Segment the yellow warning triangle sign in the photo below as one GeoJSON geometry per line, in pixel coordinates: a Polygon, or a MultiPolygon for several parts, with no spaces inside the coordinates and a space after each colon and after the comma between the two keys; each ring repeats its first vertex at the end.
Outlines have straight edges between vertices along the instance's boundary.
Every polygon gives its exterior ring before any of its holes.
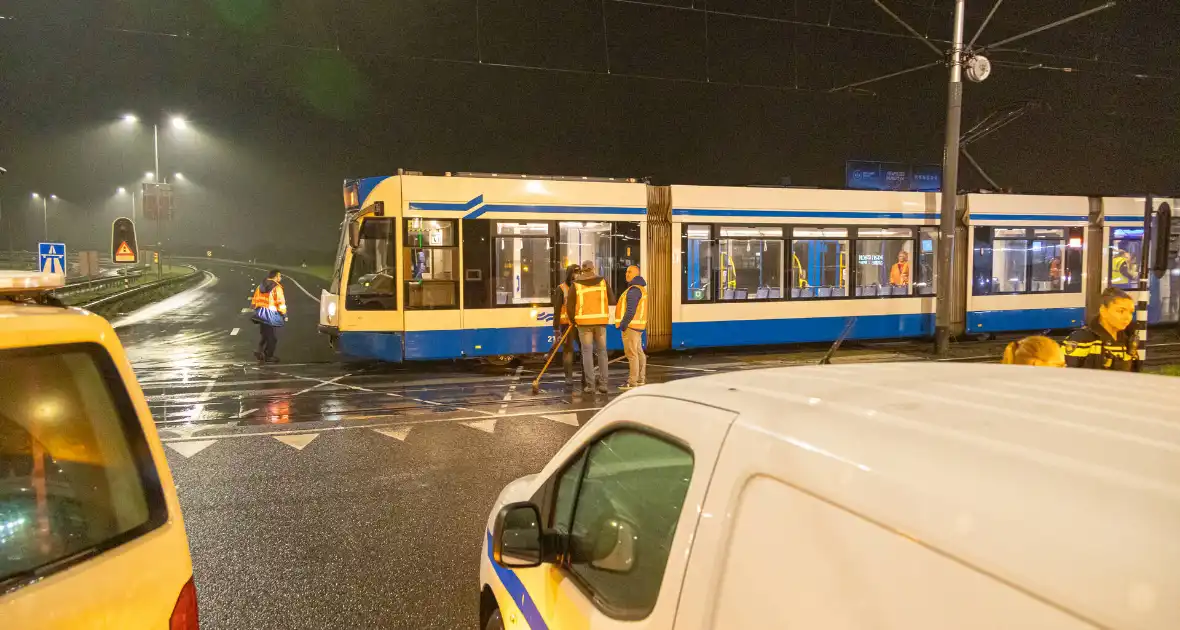
{"type": "Polygon", "coordinates": [[[123,241],[118,248],[115,255],[115,262],[135,262],[135,255],[129,247],[127,242],[123,241]]]}

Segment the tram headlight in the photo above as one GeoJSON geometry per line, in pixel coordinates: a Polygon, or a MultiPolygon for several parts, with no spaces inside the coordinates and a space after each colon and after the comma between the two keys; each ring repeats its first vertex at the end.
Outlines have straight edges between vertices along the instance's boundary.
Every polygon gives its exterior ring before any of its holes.
{"type": "Polygon", "coordinates": [[[337,311],[337,305],[335,301],[330,301],[327,306],[327,316],[330,323],[334,319],[337,311]]]}

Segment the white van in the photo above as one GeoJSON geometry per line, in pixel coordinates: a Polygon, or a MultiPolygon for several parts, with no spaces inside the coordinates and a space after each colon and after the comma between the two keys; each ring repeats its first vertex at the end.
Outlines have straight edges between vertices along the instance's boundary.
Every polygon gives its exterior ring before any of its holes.
{"type": "Polygon", "coordinates": [[[613,402],[578,431],[540,473],[514,481],[501,492],[488,519],[481,570],[481,628],[743,630],[760,628],[826,630],[1057,630],[1091,628],[1176,630],[1180,621],[1180,379],[1135,374],[993,365],[905,363],[741,371],[640,388],[613,402]]]}

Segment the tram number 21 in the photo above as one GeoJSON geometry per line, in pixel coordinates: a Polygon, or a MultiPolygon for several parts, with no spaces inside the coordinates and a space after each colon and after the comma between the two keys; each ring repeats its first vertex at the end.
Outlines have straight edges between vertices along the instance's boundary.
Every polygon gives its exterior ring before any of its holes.
{"type": "Polygon", "coordinates": [[[555,343],[556,339],[555,335],[548,335],[547,338],[547,343],[551,345],[555,343]]]}

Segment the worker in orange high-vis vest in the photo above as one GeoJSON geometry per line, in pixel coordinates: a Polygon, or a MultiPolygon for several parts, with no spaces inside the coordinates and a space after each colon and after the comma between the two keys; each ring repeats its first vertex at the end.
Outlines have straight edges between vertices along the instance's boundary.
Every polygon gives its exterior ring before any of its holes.
{"type": "Polygon", "coordinates": [[[581,349],[584,380],[583,392],[587,394],[600,393],[608,393],[608,367],[606,343],[606,326],[610,321],[609,302],[609,288],[604,278],[597,274],[593,261],[584,261],[576,277],[567,302],[567,311],[577,328],[581,349]],[[595,378],[594,363],[595,355],[598,362],[598,372],[595,378]]]}
{"type": "Polygon", "coordinates": [[[261,362],[278,363],[278,358],[274,355],[277,344],[277,330],[287,322],[287,307],[281,282],[282,276],[278,270],[271,270],[266,279],[256,288],[250,304],[255,309],[251,319],[260,326],[260,340],[258,348],[253,355],[261,362]]]}
{"type": "MultiPolygon", "coordinates": [[[[554,291],[552,301],[554,312],[553,327],[554,343],[562,343],[562,357],[566,386],[573,386],[573,373],[576,332],[568,329],[573,325],[569,317],[566,305],[576,277],[580,270],[579,264],[571,264],[565,271],[564,281],[554,291]]],[[[582,381],[585,387],[585,375],[583,374],[582,381]]]]}
{"type": "Polygon", "coordinates": [[[643,347],[643,333],[646,328],[648,307],[647,286],[637,266],[629,266],[625,275],[628,285],[617,301],[615,312],[616,327],[622,331],[623,347],[629,366],[629,375],[627,383],[619,388],[624,390],[644,385],[646,380],[646,357],[643,347]]]}

